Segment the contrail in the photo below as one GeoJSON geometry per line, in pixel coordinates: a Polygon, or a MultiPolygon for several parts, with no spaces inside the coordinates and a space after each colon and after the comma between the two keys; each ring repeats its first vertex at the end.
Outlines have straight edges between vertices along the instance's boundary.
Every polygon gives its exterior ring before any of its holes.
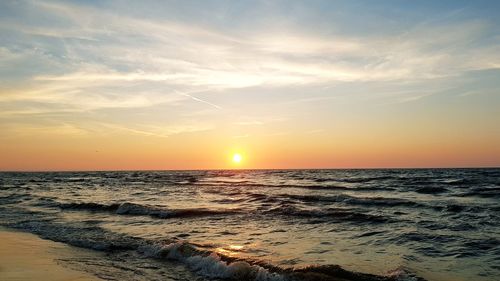
{"type": "Polygon", "coordinates": [[[200,99],[189,94],[185,93],[175,90],[174,91],[181,95],[191,98],[193,100],[203,103],[207,104],[218,109],[222,109],[223,108],[217,105],[204,100],[200,99]]]}

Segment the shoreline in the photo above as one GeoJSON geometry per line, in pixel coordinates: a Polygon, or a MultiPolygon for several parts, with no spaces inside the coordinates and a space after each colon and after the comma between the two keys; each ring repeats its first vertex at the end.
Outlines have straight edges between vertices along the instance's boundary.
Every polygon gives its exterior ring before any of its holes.
{"type": "Polygon", "coordinates": [[[98,281],[103,280],[91,274],[83,271],[80,271],[61,265],[61,260],[73,257],[79,254],[80,250],[65,244],[43,239],[33,234],[2,227],[0,227],[0,279],[5,281],[14,280],[34,281],[39,280],[66,281],[98,281]]]}

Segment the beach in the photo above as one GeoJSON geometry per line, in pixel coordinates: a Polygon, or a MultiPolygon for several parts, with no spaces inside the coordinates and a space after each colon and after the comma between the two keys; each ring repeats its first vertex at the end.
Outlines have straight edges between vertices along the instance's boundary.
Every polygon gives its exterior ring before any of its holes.
{"type": "Polygon", "coordinates": [[[80,255],[82,250],[59,243],[48,240],[42,239],[32,234],[16,231],[5,228],[0,228],[0,279],[5,281],[16,280],[27,280],[25,281],[36,280],[69,281],[96,281],[102,280],[88,273],[75,270],[63,265],[61,260],[80,255]]]}

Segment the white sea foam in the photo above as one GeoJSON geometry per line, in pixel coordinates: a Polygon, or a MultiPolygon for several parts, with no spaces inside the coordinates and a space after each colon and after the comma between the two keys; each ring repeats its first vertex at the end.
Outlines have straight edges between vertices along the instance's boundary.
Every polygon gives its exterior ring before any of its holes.
{"type": "Polygon", "coordinates": [[[411,274],[403,268],[398,268],[396,269],[391,271],[386,274],[387,277],[390,277],[397,281],[419,281],[419,279],[411,274]]]}
{"type": "Polygon", "coordinates": [[[140,251],[145,255],[149,257],[160,258],[165,258],[179,261],[187,265],[193,271],[203,276],[211,278],[234,279],[240,279],[260,281],[283,281],[288,280],[286,277],[277,273],[272,273],[260,266],[256,265],[252,265],[244,261],[237,261],[230,263],[223,261],[217,253],[212,253],[205,255],[195,249],[191,245],[181,242],[177,242],[166,245],[157,244],[141,247],[140,251]]]}

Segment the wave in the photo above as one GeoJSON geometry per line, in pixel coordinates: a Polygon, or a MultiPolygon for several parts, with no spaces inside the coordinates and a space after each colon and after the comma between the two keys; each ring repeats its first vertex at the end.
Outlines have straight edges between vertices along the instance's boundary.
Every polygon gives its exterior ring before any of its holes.
{"type": "Polygon", "coordinates": [[[474,197],[493,198],[495,198],[500,197],[500,187],[484,187],[480,188],[476,188],[472,190],[458,195],[458,196],[465,197],[473,196],[474,197]]]}
{"type": "Polygon", "coordinates": [[[166,210],[166,209],[147,206],[131,203],[124,203],[119,206],[116,212],[118,214],[144,215],[148,215],[161,218],[184,217],[194,217],[203,216],[220,215],[224,215],[240,213],[240,211],[232,209],[218,209],[198,208],[176,209],[172,209],[166,210]]]}
{"type": "Polygon", "coordinates": [[[5,203],[13,204],[14,203],[19,203],[23,201],[29,200],[32,198],[28,195],[26,194],[22,194],[12,193],[4,196],[0,196],[0,201],[5,201],[5,203]]]}
{"type": "Polygon", "coordinates": [[[140,248],[139,251],[148,257],[159,259],[166,259],[181,262],[200,275],[210,278],[237,280],[278,281],[310,281],[314,280],[333,281],[413,281],[425,280],[400,269],[389,273],[385,276],[369,274],[345,270],[340,265],[313,265],[301,268],[283,268],[250,260],[246,260],[225,256],[219,253],[198,250],[191,244],[184,242],[176,242],[165,245],[161,244],[148,245],[140,248]]]}
{"type": "Polygon", "coordinates": [[[307,185],[299,186],[297,185],[292,187],[299,188],[300,188],[312,190],[337,190],[358,191],[391,191],[395,190],[394,188],[383,186],[362,186],[350,187],[335,185],[330,184],[328,185],[307,185]]]}
{"type": "Polygon", "coordinates": [[[258,187],[281,188],[295,188],[316,189],[352,189],[352,188],[335,185],[309,185],[291,184],[287,183],[283,184],[259,183],[252,182],[248,181],[201,181],[194,184],[200,186],[229,186],[240,187],[238,186],[247,187],[258,187]]]}
{"type": "Polygon", "coordinates": [[[445,184],[454,186],[459,185],[468,185],[468,186],[480,183],[478,180],[461,178],[462,179],[449,179],[442,182],[443,183],[445,184]]]}
{"type": "MultiPolygon", "coordinates": [[[[368,222],[372,223],[385,222],[393,220],[380,215],[374,215],[345,208],[306,209],[295,206],[297,200],[302,202],[309,203],[323,202],[332,203],[342,203],[350,205],[357,205],[365,207],[376,206],[390,207],[401,206],[414,207],[422,205],[419,203],[403,199],[379,197],[355,197],[342,194],[333,196],[311,195],[283,194],[276,196],[270,196],[258,193],[250,193],[247,200],[251,202],[264,202],[261,207],[257,210],[257,214],[266,214],[273,213],[285,216],[326,219],[342,221],[368,222]]],[[[84,210],[94,212],[110,212],[119,215],[125,215],[148,216],[161,219],[229,215],[244,214],[243,209],[233,208],[212,209],[208,208],[193,208],[173,209],[162,207],[127,202],[121,203],[111,203],[107,204],[90,202],[82,202],[62,203],[51,200],[44,200],[43,204],[48,205],[62,209],[75,210],[84,210]]],[[[225,199],[222,203],[235,203],[231,200],[225,199]]],[[[238,203],[244,199],[237,199],[238,203]]]]}
{"type": "MultiPolygon", "coordinates": [[[[85,210],[95,212],[111,212],[120,215],[127,215],[148,216],[161,219],[195,217],[222,215],[243,214],[242,210],[234,209],[219,209],[197,208],[175,209],[169,209],[146,205],[125,202],[125,203],[104,204],[83,202],[84,203],[53,203],[53,205],[62,209],[77,210],[85,210]]],[[[286,204],[292,202],[280,201],[282,205],[268,210],[264,210],[262,214],[277,214],[290,217],[315,218],[320,219],[326,219],[335,221],[354,222],[377,223],[389,222],[392,219],[378,215],[373,215],[340,208],[332,208],[313,210],[302,209],[286,204]]]]}
{"type": "Polygon", "coordinates": [[[332,184],[321,185],[309,184],[294,184],[286,183],[282,184],[260,183],[253,183],[249,181],[200,181],[193,184],[197,186],[216,187],[230,186],[233,187],[256,187],[279,188],[294,188],[298,189],[321,190],[348,190],[357,191],[384,190],[388,191],[395,190],[394,188],[381,186],[376,186],[364,187],[360,186],[356,187],[349,187],[340,185],[332,184]]]}
{"type": "Polygon", "coordinates": [[[203,276],[211,278],[249,280],[284,281],[288,279],[278,273],[272,272],[265,268],[256,264],[252,264],[246,261],[238,260],[221,255],[214,252],[198,250],[192,245],[185,242],[176,242],[165,245],[160,244],[147,245],[137,249],[147,257],[179,261],[187,265],[190,269],[203,276]]]}
{"type": "Polygon", "coordinates": [[[340,202],[349,204],[353,205],[374,206],[385,206],[389,207],[402,206],[414,207],[418,206],[422,206],[422,204],[412,201],[404,199],[397,198],[383,197],[360,197],[350,196],[345,194],[341,194],[332,196],[316,195],[285,195],[287,194],[281,196],[287,196],[290,198],[306,202],[340,202]]]}
{"type": "Polygon", "coordinates": [[[52,201],[48,204],[63,209],[85,210],[96,211],[110,211],[114,212],[115,211],[119,208],[120,204],[103,204],[90,202],[60,203],[52,201]]]}
{"type": "MultiPolygon", "coordinates": [[[[128,202],[120,203],[105,204],[84,202],[76,203],[64,203],[52,202],[52,205],[62,209],[75,210],[84,210],[94,212],[109,212],[122,215],[148,216],[159,219],[180,218],[197,217],[227,215],[244,214],[243,210],[239,209],[215,209],[201,208],[169,209],[154,206],[137,204],[128,202]]],[[[308,219],[327,220],[333,222],[379,223],[391,222],[395,220],[386,216],[369,214],[364,212],[340,208],[310,209],[304,209],[291,205],[292,202],[284,200],[279,200],[280,206],[269,209],[262,209],[257,211],[262,215],[266,215],[270,214],[291,217],[308,219]]],[[[263,194],[255,194],[262,199],[263,194]]]]}
{"type": "Polygon", "coordinates": [[[246,180],[199,180],[197,183],[197,185],[239,185],[252,184],[250,181],[246,180]]]}
{"type": "MultiPolygon", "coordinates": [[[[320,195],[286,194],[284,193],[276,195],[268,195],[260,193],[246,193],[245,195],[249,197],[248,201],[253,202],[259,201],[267,203],[290,203],[292,204],[298,201],[305,203],[316,203],[320,202],[329,203],[342,203],[352,205],[393,207],[399,206],[414,207],[423,207],[428,205],[417,202],[401,198],[383,197],[363,197],[351,196],[346,194],[326,195],[320,195]]],[[[244,199],[238,199],[238,201],[242,201],[244,199]]],[[[242,193],[238,193],[240,196],[242,193]]]]}
{"type": "Polygon", "coordinates": [[[389,176],[375,176],[373,177],[349,178],[332,179],[332,181],[342,182],[349,183],[365,183],[373,181],[379,181],[386,180],[399,179],[399,177],[389,176]]]}
{"type": "Polygon", "coordinates": [[[149,216],[162,219],[173,218],[179,218],[194,217],[218,215],[226,215],[240,213],[240,210],[230,209],[220,209],[198,208],[174,209],[168,209],[149,205],[145,205],[127,202],[121,203],[104,204],[88,202],[83,202],[81,203],[55,203],[56,207],[63,209],[85,210],[92,211],[113,212],[120,215],[136,215],[149,216]]]}
{"type": "Polygon", "coordinates": [[[62,242],[73,246],[101,251],[113,252],[114,251],[125,251],[137,249],[144,242],[139,238],[133,237],[108,231],[96,226],[76,226],[48,221],[44,221],[44,217],[39,213],[23,211],[24,216],[31,218],[30,220],[4,223],[5,226],[30,232],[38,235],[43,238],[58,242],[62,242]]]}
{"type": "Polygon", "coordinates": [[[270,213],[288,216],[311,218],[334,220],[340,221],[353,222],[376,223],[382,223],[391,221],[391,219],[380,215],[374,215],[366,213],[363,213],[345,209],[338,208],[316,209],[302,209],[289,205],[281,205],[283,206],[276,207],[269,210],[265,211],[265,213],[270,213]]]}
{"type": "Polygon", "coordinates": [[[447,188],[434,186],[425,186],[423,187],[419,187],[414,190],[415,192],[425,194],[438,194],[450,191],[447,188]]]}

